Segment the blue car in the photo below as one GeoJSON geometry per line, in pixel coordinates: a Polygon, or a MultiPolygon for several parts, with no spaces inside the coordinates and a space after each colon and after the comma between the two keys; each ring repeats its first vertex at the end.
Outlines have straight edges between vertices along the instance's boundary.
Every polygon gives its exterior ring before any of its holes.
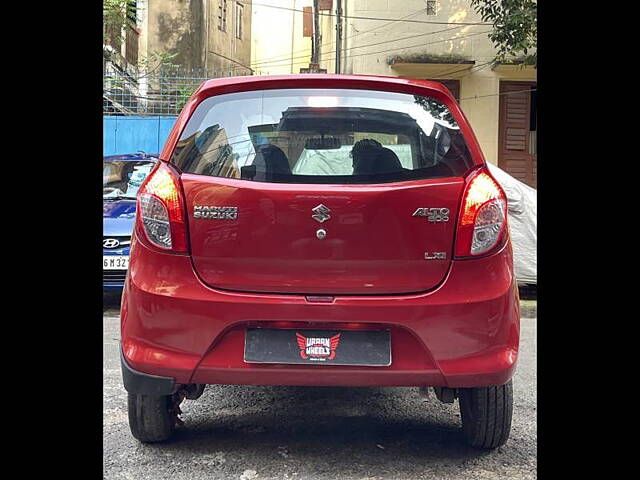
{"type": "Polygon", "coordinates": [[[108,156],[103,157],[103,290],[119,290],[123,288],[128,266],[130,245],[136,210],[136,194],[140,185],[149,173],[158,159],[157,155],[151,155],[142,153],[124,155],[108,156]]]}

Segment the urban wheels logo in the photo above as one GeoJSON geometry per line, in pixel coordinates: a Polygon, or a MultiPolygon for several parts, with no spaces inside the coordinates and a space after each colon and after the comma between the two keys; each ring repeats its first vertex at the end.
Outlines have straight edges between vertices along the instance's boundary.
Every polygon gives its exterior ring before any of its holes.
{"type": "Polygon", "coordinates": [[[332,360],[335,358],[341,334],[337,334],[331,337],[310,337],[308,338],[296,332],[297,342],[300,349],[300,355],[303,360],[320,361],[332,360]]]}

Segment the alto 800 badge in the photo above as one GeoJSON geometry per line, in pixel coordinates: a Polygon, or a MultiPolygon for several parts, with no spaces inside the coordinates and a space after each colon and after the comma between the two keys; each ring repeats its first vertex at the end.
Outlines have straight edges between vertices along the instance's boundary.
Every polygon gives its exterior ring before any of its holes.
{"type": "Polygon", "coordinates": [[[450,212],[448,208],[435,208],[421,207],[416,209],[412,216],[417,217],[426,217],[428,222],[438,223],[439,222],[449,222],[449,214],[450,212]]]}

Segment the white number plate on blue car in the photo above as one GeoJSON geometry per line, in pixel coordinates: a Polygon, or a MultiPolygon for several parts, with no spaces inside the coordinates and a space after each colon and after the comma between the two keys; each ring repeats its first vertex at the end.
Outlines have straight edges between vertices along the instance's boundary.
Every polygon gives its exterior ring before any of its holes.
{"type": "Polygon", "coordinates": [[[103,270],[127,270],[129,261],[129,256],[124,256],[112,255],[108,256],[103,254],[103,270]]]}

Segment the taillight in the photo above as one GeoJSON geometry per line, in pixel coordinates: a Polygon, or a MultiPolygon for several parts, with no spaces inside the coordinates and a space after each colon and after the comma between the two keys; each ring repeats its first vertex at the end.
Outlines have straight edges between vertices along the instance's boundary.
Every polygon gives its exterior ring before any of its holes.
{"type": "Polygon", "coordinates": [[[136,222],[137,228],[153,246],[174,252],[187,252],[187,234],[180,190],[177,177],[169,167],[161,162],[157,168],[153,170],[140,188],[137,195],[137,205],[136,222]]]}
{"type": "Polygon", "coordinates": [[[486,254],[501,246],[507,234],[507,204],[506,197],[502,189],[494,179],[483,168],[471,175],[465,189],[458,224],[455,253],[455,257],[468,257],[486,254]]]}

